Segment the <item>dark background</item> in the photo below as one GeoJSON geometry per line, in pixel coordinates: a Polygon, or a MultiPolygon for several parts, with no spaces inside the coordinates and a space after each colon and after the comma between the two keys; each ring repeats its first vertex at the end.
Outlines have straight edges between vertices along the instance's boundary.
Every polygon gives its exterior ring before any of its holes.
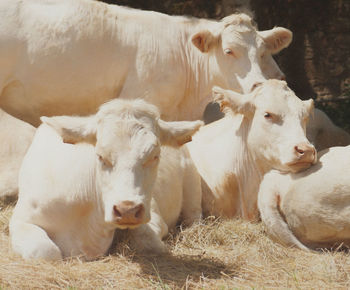
{"type": "Polygon", "coordinates": [[[315,98],[316,106],[325,110],[336,123],[349,130],[350,126],[350,0],[221,0],[217,1],[209,0],[167,0],[163,1],[155,0],[105,0],[104,2],[112,3],[141,9],[158,11],[172,15],[189,15],[199,17],[218,19],[238,11],[249,12],[258,24],[260,30],[270,29],[276,26],[283,26],[293,31],[293,41],[291,45],[275,57],[282,70],[286,75],[288,84],[301,99],[315,98]]]}

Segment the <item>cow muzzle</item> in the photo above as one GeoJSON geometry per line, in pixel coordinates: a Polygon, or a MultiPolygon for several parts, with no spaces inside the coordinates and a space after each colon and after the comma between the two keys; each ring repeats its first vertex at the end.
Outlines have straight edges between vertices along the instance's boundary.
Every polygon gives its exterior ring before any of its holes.
{"type": "Polygon", "coordinates": [[[116,224],[118,228],[123,228],[121,229],[130,228],[134,228],[146,222],[145,219],[145,208],[143,204],[142,203],[136,204],[135,202],[131,201],[123,201],[113,206],[113,215],[114,221],[116,224]]]}
{"type": "Polygon", "coordinates": [[[298,172],[305,169],[309,168],[311,165],[316,163],[317,159],[317,153],[315,147],[309,143],[304,142],[298,144],[294,146],[294,154],[295,158],[291,163],[290,161],[287,165],[291,170],[293,172],[298,172]]]}

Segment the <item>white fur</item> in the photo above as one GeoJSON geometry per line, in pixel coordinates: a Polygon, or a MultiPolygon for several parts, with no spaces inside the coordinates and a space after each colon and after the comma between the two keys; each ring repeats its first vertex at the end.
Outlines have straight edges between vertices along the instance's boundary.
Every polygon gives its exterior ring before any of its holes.
{"type": "Polygon", "coordinates": [[[17,196],[18,190],[18,175],[21,163],[26,152],[33,138],[35,131],[34,127],[20,120],[13,117],[1,110],[0,111],[0,124],[1,122],[0,136],[0,198],[15,196],[17,196]]]}
{"type": "Polygon", "coordinates": [[[250,91],[254,83],[270,78],[281,78],[283,75],[271,55],[288,46],[292,38],[292,33],[283,27],[260,32],[253,26],[249,17],[244,14],[231,15],[219,21],[165,15],[160,13],[132,9],[90,0],[2,0],[0,4],[0,17],[2,21],[0,29],[0,106],[11,114],[36,126],[39,125],[39,116],[86,114],[94,113],[100,104],[112,98],[142,98],[155,105],[159,108],[162,118],[167,120],[200,119],[204,109],[210,99],[212,86],[216,85],[246,93],[250,91]],[[229,48],[233,54],[225,54],[229,48]]]}
{"type": "Polygon", "coordinates": [[[136,245],[141,244],[138,249],[161,252],[166,249],[161,239],[167,232],[167,228],[175,225],[183,208],[184,214],[191,222],[200,217],[201,211],[200,204],[201,196],[199,179],[193,190],[184,189],[187,177],[183,172],[191,169],[184,150],[162,148],[161,164],[159,176],[156,180],[161,142],[178,147],[199,128],[202,122],[169,122],[164,130],[164,121],[159,121],[159,115],[155,107],[140,100],[135,101],[115,100],[102,106],[96,115],[85,117],[62,117],[42,118],[44,124],[37,129],[33,142],[24,158],[19,177],[19,198],[10,222],[10,231],[12,246],[15,251],[27,259],[34,258],[55,259],[78,255],[91,259],[104,254],[110,246],[115,228],[139,228],[135,234],[136,245]],[[143,206],[144,213],[137,223],[120,223],[114,208],[124,202],[132,202],[143,206]],[[182,205],[182,200],[191,199],[182,195],[194,194],[191,205],[182,205]],[[171,165],[166,161],[174,155],[171,165]],[[156,194],[152,199],[153,187],[156,194]],[[75,144],[63,143],[64,140],[75,144]],[[164,132],[169,131],[170,137],[164,132]]]}
{"type": "Polygon", "coordinates": [[[348,173],[350,172],[350,146],[345,147],[334,147],[321,151],[319,161],[307,170],[296,174],[284,174],[274,171],[265,175],[258,194],[258,204],[262,220],[266,225],[267,231],[274,239],[287,246],[295,246],[303,250],[313,249],[321,247],[334,248],[342,245],[350,246],[350,185],[348,173]]]}

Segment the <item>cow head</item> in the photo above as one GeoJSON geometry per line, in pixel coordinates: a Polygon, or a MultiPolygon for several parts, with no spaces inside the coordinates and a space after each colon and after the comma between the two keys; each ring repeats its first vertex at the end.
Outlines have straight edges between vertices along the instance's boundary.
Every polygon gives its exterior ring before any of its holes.
{"type": "Polygon", "coordinates": [[[152,188],[156,178],[161,144],[173,146],[179,146],[191,140],[191,135],[195,133],[202,124],[202,121],[188,122],[166,122],[159,119],[159,113],[155,107],[141,100],[128,101],[122,100],[114,100],[101,106],[96,115],[85,117],[41,117],[42,121],[55,129],[62,137],[65,143],[89,142],[95,146],[96,158],[96,182],[97,194],[101,194],[105,221],[115,227],[122,228],[133,228],[150,220],[150,204],[152,188]]]}
{"type": "Polygon", "coordinates": [[[244,116],[241,124],[242,136],[246,141],[249,150],[257,161],[259,167],[266,171],[272,168],[287,172],[296,172],[307,168],[317,160],[316,151],[314,147],[306,138],[306,124],[310,113],[313,109],[313,100],[301,101],[288,86],[284,81],[274,80],[268,80],[262,84],[258,85],[251,94],[242,95],[229,90],[224,90],[217,87],[213,88],[214,97],[224,110],[241,114],[244,116]]]}
{"type": "Polygon", "coordinates": [[[251,18],[245,14],[234,14],[222,19],[213,30],[201,30],[192,36],[192,43],[203,53],[207,53],[211,56],[210,65],[210,69],[216,76],[214,82],[217,85],[243,93],[249,93],[256,82],[262,82],[268,79],[284,79],[284,75],[279,68],[272,56],[288,46],[292,40],[292,32],[287,29],[279,27],[270,30],[262,31],[257,31],[252,22],[251,18]]]}

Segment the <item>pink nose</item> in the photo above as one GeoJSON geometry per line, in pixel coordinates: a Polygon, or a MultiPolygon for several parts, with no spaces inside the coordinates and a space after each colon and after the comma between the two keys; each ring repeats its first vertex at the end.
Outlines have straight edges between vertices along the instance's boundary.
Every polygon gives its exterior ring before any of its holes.
{"type": "Polygon", "coordinates": [[[144,205],[142,204],[135,204],[134,202],[130,201],[124,201],[114,206],[113,207],[113,211],[115,219],[116,222],[121,225],[137,225],[142,223],[144,219],[145,211],[144,205]]]}
{"type": "Polygon", "coordinates": [[[296,156],[297,154],[298,160],[298,161],[303,162],[309,162],[311,163],[315,161],[316,153],[315,147],[312,145],[308,143],[304,142],[305,143],[300,143],[294,147],[295,151],[296,156]]]}

